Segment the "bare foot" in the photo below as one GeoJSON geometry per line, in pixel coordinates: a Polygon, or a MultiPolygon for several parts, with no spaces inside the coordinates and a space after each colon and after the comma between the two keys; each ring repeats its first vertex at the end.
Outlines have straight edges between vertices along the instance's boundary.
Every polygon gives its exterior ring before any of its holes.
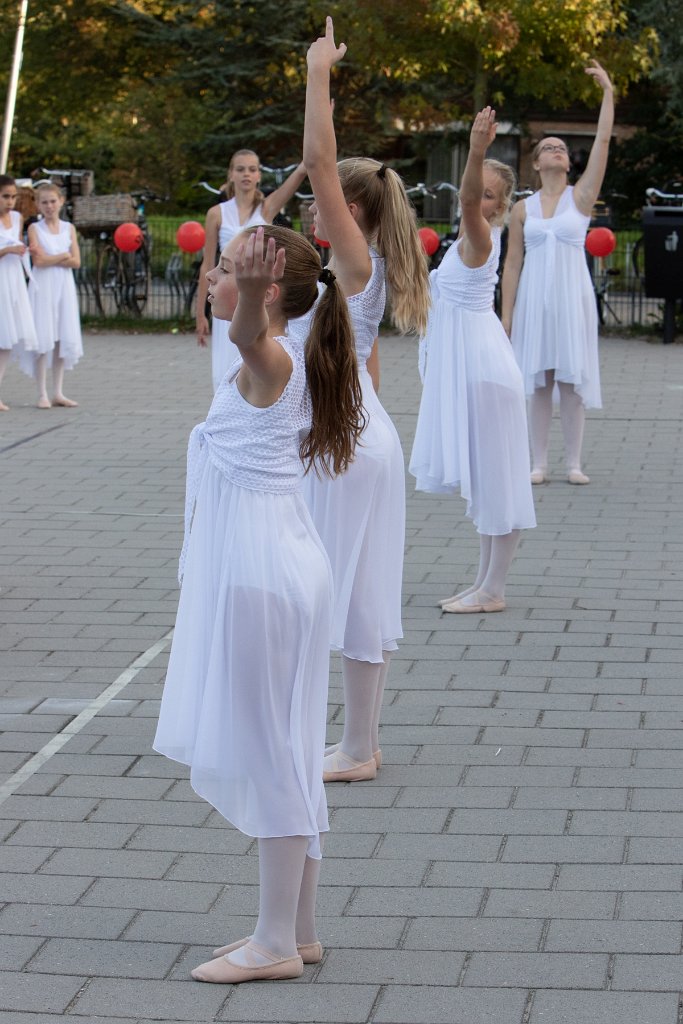
{"type": "Polygon", "coordinates": [[[54,397],[52,401],[52,406],[57,406],[70,408],[79,406],[76,401],[69,399],[62,395],[54,397]]]}
{"type": "Polygon", "coordinates": [[[45,396],[41,396],[38,400],[37,404],[37,408],[45,410],[51,408],[52,404],[49,399],[45,396]]]}

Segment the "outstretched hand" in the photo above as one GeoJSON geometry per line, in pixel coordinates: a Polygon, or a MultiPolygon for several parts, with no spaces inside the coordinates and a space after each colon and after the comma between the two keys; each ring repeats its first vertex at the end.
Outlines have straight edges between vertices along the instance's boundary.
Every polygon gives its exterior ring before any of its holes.
{"type": "Polygon", "coordinates": [[[489,106],[477,113],[472,126],[470,136],[470,149],[476,153],[484,153],[492,143],[495,138],[498,125],[495,120],[496,114],[495,110],[489,106]]]}
{"type": "Polygon", "coordinates": [[[591,61],[591,67],[585,68],[586,74],[590,75],[603,90],[612,89],[612,82],[606,70],[601,66],[597,60],[593,59],[591,61]]]}
{"type": "Polygon", "coordinates": [[[246,241],[239,246],[235,255],[235,277],[240,298],[261,301],[269,287],[283,277],[285,266],[285,249],[281,248],[276,251],[276,243],[274,238],[270,236],[264,248],[264,230],[260,226],[246,241]]]}
{"type": "Polygon", "coordinates": [[[328,16],[326,22],[325,35],[317,39],[309,48],[307,55],[307,61],[309,70],[316,68],[329,70],[337,63],[342,60],[347,50],[346,44],[341,43],[337,47],[334,40],[334,30],[332,17],[328,16]]]}

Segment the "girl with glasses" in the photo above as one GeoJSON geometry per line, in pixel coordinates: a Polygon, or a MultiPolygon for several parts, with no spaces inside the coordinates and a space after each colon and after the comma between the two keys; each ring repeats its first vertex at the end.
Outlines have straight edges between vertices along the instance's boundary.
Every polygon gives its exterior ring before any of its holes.
{"type": "Polygon", "coordinates": [[[602,89],[603,95],[596,133],[585,171],[574,187],[568,184],[570,161],[567,146],[558,138],[543,139],[534,150],[534,167],[540,176],[541,188],[529,198],[516,204],[512,211],[506,260],[502,281],[502,319],[523,374],[526,392],[530,397],[529,414],[532,460],[531,483],[542,484],[548,477],[548,447],[554,385],[558,384],[568,483],[580,485],[589,483],[589,477],[582,471],[581,455],[586,408],[601,408],[601,398],[598,353],[598,322],[595,298],[583,248],[591,214],[603,183],[614,116],[613,88],[608,74],[595,59],[586,71],[602,89]]]}

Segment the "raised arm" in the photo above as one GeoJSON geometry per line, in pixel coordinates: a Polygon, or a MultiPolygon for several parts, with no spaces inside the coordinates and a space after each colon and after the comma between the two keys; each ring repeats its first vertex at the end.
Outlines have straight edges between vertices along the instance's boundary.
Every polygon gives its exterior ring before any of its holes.
{"type": "Polygon", "coordinates": [[[459,199],[462,213],[461,230],[464,237],[461,247],[461,255],[465,264],[472,267],[484,265],[491,251],[491,235],[490,226],[482,212],[482,199],[484,192],[483,164],[486,151],[495,138],[497,127],[495,119],[495,110],[488,106],[477,114],[472,125],[468,157],[460,186],[459,199]]]}
{"type": "Polygon", "coordinates": [[[240,390],[244,397],[255,405],[268,405],[275,401],[285,386],[291,374],[292,365],[290,357],[283,347],[271,336],[268,309],[279,297],[278,281],[282,278],[285,266],[285,248],[276,250],[275,238],[269,238],[265,247],[263,228],[259,228],[237,247],[234,259],[234,267],[229,268],[235,275],[238,292],[238,299],[229,329],[230,339],[239,349],[248,372],[240,390]]]}
{"type": "Polygon", "coordinates": [[[297,167],[278,188],[266,197],[262,205],[263,217],[269,224],[282,208],[288,203],[307,176],[307,170],[303,160],[297,167]]]}
{"type": "Polygon", "coordinates": [[[205,312],[206,303],[208,292],[208,283],[205,275],[215,266],[218,243],[218,234],[220,222],[220,206],[216,205],[208,210],[205,223],[205,239],[202,262],[200,267],[196,297],[196,330],[197,344],[201,347],[206,347],[209,333],[209,324],[205,312]]]}
{"type": "Polygon", "coordinates": [[[368,251],[368,245],[346,202],[340,183],[337,167],[337,151],[330,94],[330,69],[342,59],[346,52],[346,44],[335,45],[332,19],[327,17],[325,36],[315,41],[308,50],[307,58],[308,68],[303,155],[309,179],[311,183],[320,220],[333,251],[335,273],[344,294],[348,296],[362,292],[371,274],[371,262],[368,251]]]}
{"type": "Polygon", "coordinates": [[[608,74],[597,61],[593,60],[592,67],[586,68],[586,72],[602,87],[603,95],[595,137],[590,153],[586,169],[574,188],[574,200],[578,209],[585,215],[590,215],[601,189],[607,165],[608,153],[614,119],[614,101],[612,84],[608,74]]]}
{"type": "Polygon", "coordinates": [[[501,311],[501,322],[509,336],[511,332],[513,313],[519,281],[524,260],[524,245],[523,230],[525,209],[523,201],[518,201],[513,208],[510,216],[507,247],[501,285],[502,292],[501,311]]]}

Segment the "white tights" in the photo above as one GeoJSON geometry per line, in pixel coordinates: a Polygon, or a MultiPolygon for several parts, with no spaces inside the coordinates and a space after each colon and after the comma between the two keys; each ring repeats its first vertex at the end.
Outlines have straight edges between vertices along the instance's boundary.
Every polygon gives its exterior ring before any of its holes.
{"type": "MultiPolygon", "coordinates": [[[[554,371],[550,370],[546,372],[546,385],[536,389],[529,401],[529,422],[532,456],[532,469],[546,471],[548,463],[548,448],[550,428],[552,417],[552,396],[554,384],[554,371]]],[[[568,472],[581,469],[581,456],[585,419],[585,408],[580,397],[571,384],[557,381],[560,394],[560,416],[565,448],[566,467],[568,472]]]]}
{"type": "MultiPolygon", "coordinates": [[[[317,942],[315,918],[316,899],[321,861],[307,856],[308,838],[303,835],[258,839],[259,859],[259,915],[253,935],[253,943],[281,957],[297,956],[297,945],[317,942]]],[[[248,967],[245,950],[239,948],[230,954],[231,961],[248,967]]],[[[254,949],[249,954],[264,964],[269,962],[254,949]]]]}
{"type": "Polygon", "coordinates": [[[496,600],[504,600],[506,578],[519,542],[521,531],[517,529],[505,535],[490,535],[480,534],[480,557],[477,575],[473,584],[465,590],[454,596],[467,604],[467,598],[472,597],[471,603],[477,603],[477,594],[482,593],[496,600]]]}
{"type": "Polygon", "coordinates": [[[342,660],[342,676],[345,705],[344,732],[339,747],[349,757],[361,763],[368,762],[379,748],[379,725],[383,696],[391,658],[393,652],[383,651],[383,663],[374,663],[356,660],[343,655],[342,660]]]}

